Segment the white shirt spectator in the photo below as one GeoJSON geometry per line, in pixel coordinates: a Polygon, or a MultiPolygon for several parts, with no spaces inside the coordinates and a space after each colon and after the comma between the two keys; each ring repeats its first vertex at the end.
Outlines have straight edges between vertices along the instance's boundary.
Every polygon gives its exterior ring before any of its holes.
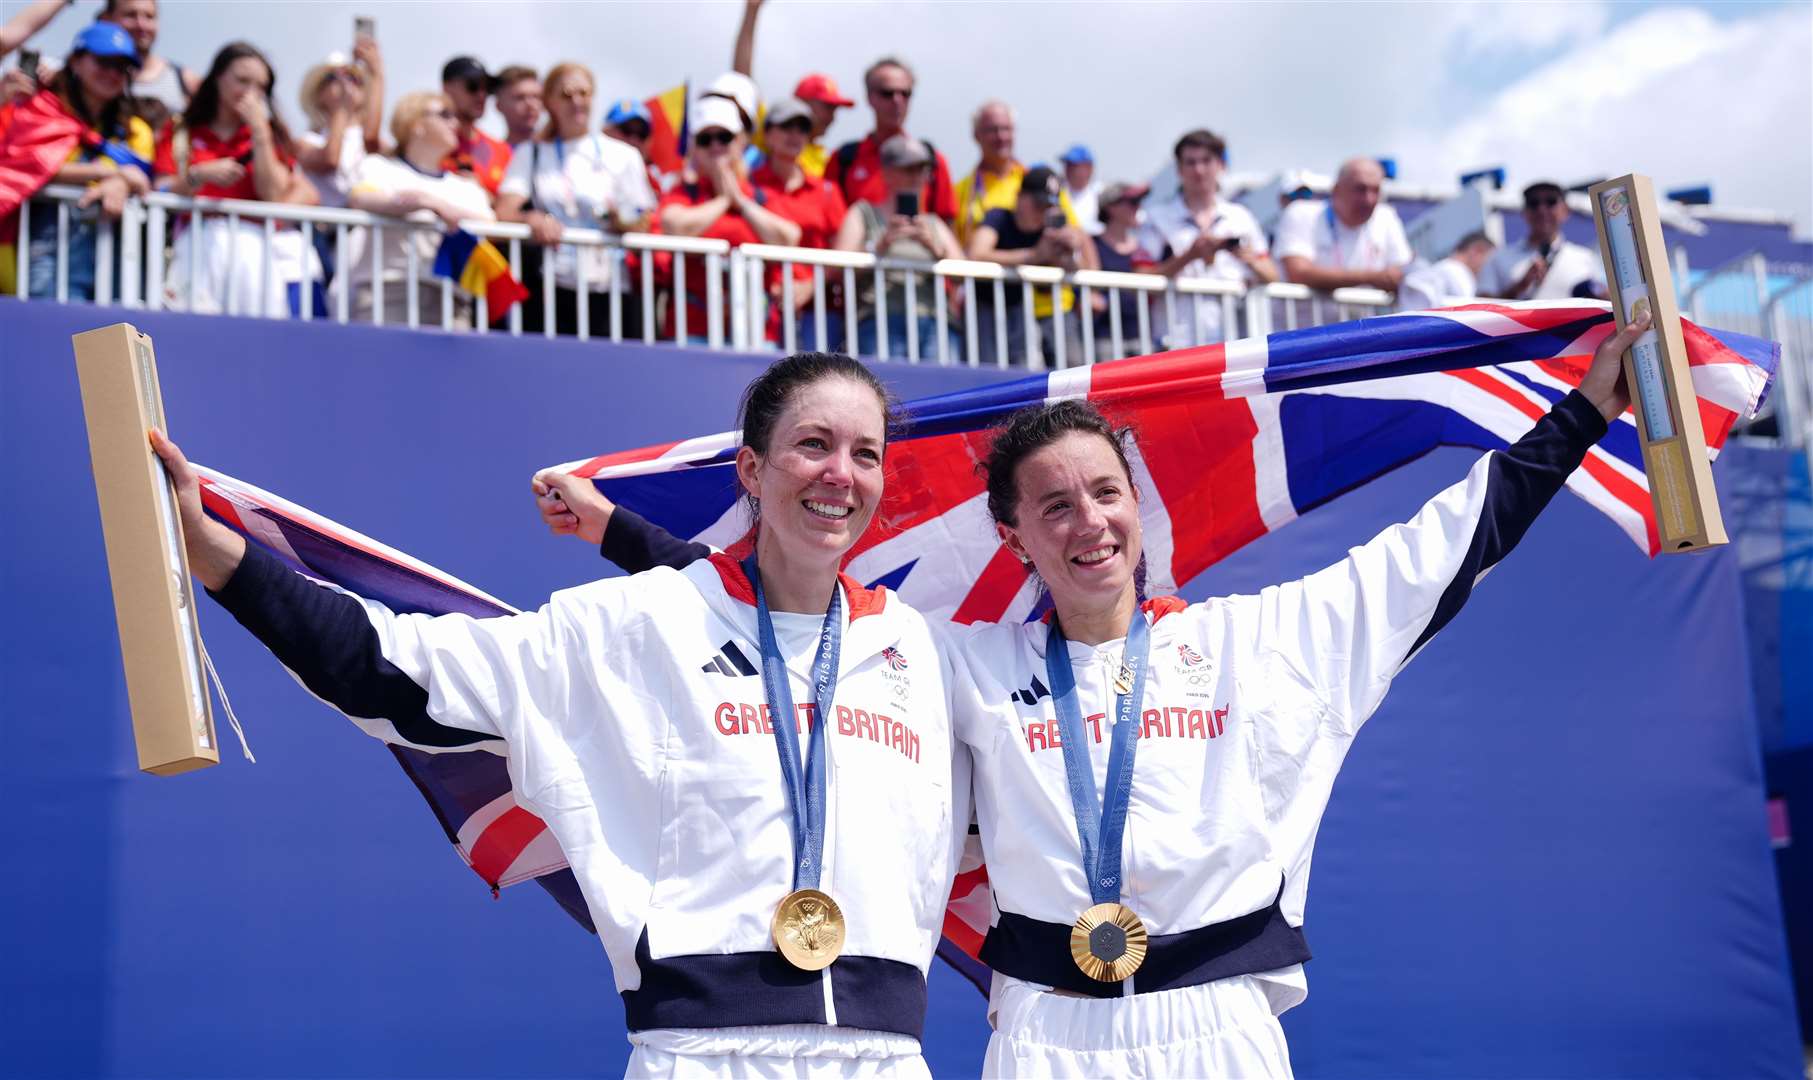
{"type": "MultiPolygon", "coordinates": [[[[433,275],[434,260],[446,229],[429,210],[417,210],[408,219],[435,224],[435,228],[409,229],[384,228],[379,259],[382,278],[388,290],[385,300],[385,322],[400,323],[406,320],[409,246],[416,249],[418,283],[422,293],[417,317],[425,324],[440,325],[439,282],[433,275]]],[[[451,203],[473,220],[495,221],[488,194],[474,179],[455,173],[426,174],[399,158],[368,154],[360,164],[351,190],[391,195],[414,191],[451,203]]],[[[371,228],[354,229],[347,245],[348,265],[339,268],[334,287],[351,286],[355,306],[362,315],[369,315],[372,272],[371,228]]]]}
{"type": "MultiPolygon", "coordinates": [[[[653,211],[657,202],[639,151],[628,144],[598,133],[580,139],[529,142],[515,149],[498,193],[526,197],[529,207],[549,214],[567,228],[608,228],[607,216],[614,211],[626,217],[638,217],[653,211]]],[[[554,257],[554,276],[559,285],[576,289],[579,254],[583,250],[589,291],[608,291],[610,263],[606,249],[562,244],[554,257]]]]}
{"type": "Polygon", "coordinates": [[[1280,260],[1294,256],[1306,257],[1315,265],[1347,270],[1366,271],[1403,267],[1412,261],[1413,255],[1402,224],[1394,209],[1387,204],[1379,204],[1367,221],[1357,228],[1349,227],[1337,219],[1330,204],[1325,201],[1298,201],[1285,208],[1278,222],[1274,255],[1280,260]]]}
{"type": "MultiPolygon", "coordinates": [[[[368,155],[361,125],[351,124],[344,129],[338,167],[332,173],[304,170],[306,177],[316,186],[321,206],[344,208],[359,168],[368,155]]],[[[309,130],[299,134],[296,138],[301,145],[316,148],[325,148],[326,132],[309,130]]]]}
{"type": "Polygon", "coordinates": [[[1087,186],[1080,190],[1066,188],[1071,207],[1082,227],[1089,235],[1099,235],[1104,227],[1099,214],[1099,197],[1104,185],[1092,179],[1087,186]]]}
{"type": "MultiPolygon", "coordinates": [[[[1561,237],[1549,253],[1547,274],[1537,284],[1511,299],[1560,299],[1573,297],[1578,286],[1589,281],[1602,290],[1605,284],[1603,262],[1599,252],[1561,237]]],[[[1505,247],[1494,253],[1480,274],[1479,290],[1488,295],[1505,297],[1522,277],[1539,253],[1528,238],[1522,243],[1505,247]]]]}
{"type": "MultiPolygon", "coordinates": [[[[1195,243],[1202,232],[1180,193],[1144,207],[1145,218],[1137,234],[1142,248],[1160,259],[1182,252],[1195,243]]],[[[1220,301],[1209,296],[1197,301],[1182,296],[1174,306],[1172,321],[1162,331],[1167,348],[1187,347],[1193,343],[1213,343],[1223,340],[1220,301]],[[1196,313],[1196,338],[1192,341],[1190,320],[1193,307],[1196,313]]],[[[1215,238],[1239,239],[1243,248],[1267,252],[1267,239],[1253,214],[1243,205],[1216,199],[1208,235],[1215,238]]],[[[1221,250],[1210,260],[1198,259],[1186,265],[1175,277],[1248,284],[1253,278],[1246,264],[1229,250],[1221,250]]]]}
{"type": "Polygon", "coordinates": [[[1463,304],[1477,297],[1475,277],[1467,266],[1454,256],[1448,256],[1433,264],[1419,261],[1406,274],[1398,290],[1398,311],[1425,310],[1463,304]]]}

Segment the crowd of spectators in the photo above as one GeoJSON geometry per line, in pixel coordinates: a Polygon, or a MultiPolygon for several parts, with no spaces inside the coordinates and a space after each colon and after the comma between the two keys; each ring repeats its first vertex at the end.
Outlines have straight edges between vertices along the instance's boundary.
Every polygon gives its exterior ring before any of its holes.
{"type": "MultiPolygon", "coordinates": [[[[1535,299],[1602,290],[1596,254],[1561,237],[1567,207],[1560,187],[1538,183],[1525,192],[1526,241],[1496,253],[1483,235],[1470,236],[1434,265],[1414,260],[1401,220],[1384,200],[1381,164],[1359,157],[1341,165],[1327,200],[1295,199],[1284,206],[1273,235],[1221,190],[1228,147],[1209,129],[1188,130],[1173,145],[1177,190],[1150,202],[1146,185],[1102,174],[1088,145],[1070,145],[1049,165],[1025,162],[1017,151],[1015,106],[987,99],[972,114],[975,166],[955,179],[946,153],[909,131],[916,72],[896,55],[874,60],[861,79],[873,129],[835,148],[824,140],[839,111],[856,107],[827,73],[804,73],[786,97],[765,101],[751,75],[761,0],[746,0],[729,71],[705,84],[686,108],[687,142],[677,169],[656,159],[657,118],[646,102],[626,98],[595,109],[596,78],[582,63],[560,62],[542,74],[522,63],[492,71],[477,56],[455,56],[442,67],[439,89],[404,86],[385,124],[386,69],[373,25],[362,19],[349,52],[328,54],[302,76],[294,102],[308,126],[291,133],[272,65],[252,43],[230,42],[199,72],[157,54],[158,0],[107,0],[61,58],[32,55],[0,83],[0,241],[15,243],[18,204],[48,182],[88,186],[66,234],[66,289],[73,298],[93,297],[96,221],[118,217],[128,198],[154,190],[260,202],[342,206],[454,228],[462,221],[522,222],[533,241],[521,249],[525,329],[539,333],[550,298],[555,333],[602,332],[612,318],[611,289],[632,294],[615,312],[626,337],[642,333],[640,257],[569,240],[568,230],[645,231],[746,243],[861,251],[912,263],[961,257],[1004,265],[1106,270],[1249,285],[1288,279],[1320,290],[1359,285],[1401,292],[1405,303],[1458,302],[1476,294],[1535,299]],[[494,105],[506,135],[498,140],[480,127],[494,105]]],[[[438,232],[391,228],[379,240],[357,227],[343,252],[325,227],[308,246],[298,231],[246,216],[211,220],[193,237],[180,219],[171,238],[168,300],[193,310],[283,311],[339,299],[358,317],[401,322],[410,306],[439,321],[442,285],[428,277],[408,296],[408,264],[431,265],[438,232]]],[[[853,298],[834,279],[830,312],[812,310],[812,269],[794,263],[791,285],[768,265],[769,339],[780,342],[791,319],[802,344],[904,355],[910,334],[922,355],[957,346],[963,291],[946,286],[950,338],[937,343],[935,278],[864,274],[853,298]]],[[[974,294],[982,359],[1057,351],[1059,334],[1074,356],[1089,326],[1106,350],[1111,302],[1125,337],[1145,314],[1162,345],[1222,339],[1220,303],[1148,307],[1145,293],[1093,294],[1087,312],[1070,286],[1042,286],[1026,291],[983,284],[974,294]]],[[[658,334],[706,340],[708,313],[704,265],[653,255],[658,334]]],[[[28,293],[44,297],[56,289],[56,214],[31,217],[28,293]]],[[[19,47],[71,0],[36,0],[0,29],[0,55],[19,47]]],[[[11,251],[0,249],[0,290],[13,292],[11,251]]],[[[452,318],[470,324],[474,298],[458,292],[452,318]]]]}

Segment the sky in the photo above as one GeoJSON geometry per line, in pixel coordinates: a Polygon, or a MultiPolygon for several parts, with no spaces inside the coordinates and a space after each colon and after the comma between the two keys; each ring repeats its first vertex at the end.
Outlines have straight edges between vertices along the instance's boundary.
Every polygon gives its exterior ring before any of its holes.
{"type": "MultiPolygon", "coordinates": [[[[1405,183],[1451,189],[1463,171],[1504,164],[1514,187],[1540,177],[1572,182],[1632,171],[1649,173],[1664,188],[1710,183],[1720,206],[1768,210],[1791,217],[1801,237],[1813,226],[1813,3],[1390,3],[904,2],[768,0],[760,14],[754,75],[769,97],[785,93],[805,71],[827,71],[857,102],[830,131],[832,144],[864,135],[872,124],[860,91],[861,70],[883,53],[903,56],[920,75],[909,126],[967,172],[976,159],[968,118],[982,100],[998,97],[1016,105],[1019,157],[1047,161],[1075,141],[1090,145],[1106,179],[1149,177],[1163,165],[1178,133],[1203,125],[1226,137],[1235,171],[1266,172],[1295,167],[1330,172],[1349,155],[1393,156],[1405,183]]],[[[388,97],[437,84],[440,63],[458,53],[474,53],[493,69],[518,61],[544,70],[560,59],[580,60],[598,76],[598,98],[646,97],[689,76],[697,86],[728,68],[742,0],[642,2],[398,0],[164,0],[159,52],[202,69],[224,41],[243,36],[269,53],[277,70],[279,105],[293,124],[302,118],[294,95],[303,70],[331,50],[348,48],[355,14],[375,16],[389,74],[388,97]]],[[[99,0],[77,0],[34,43],[55,56],[100,7],[99,0]]],[[[0,14],[19,11],[22,0],[2,0],[0,14]]]]}

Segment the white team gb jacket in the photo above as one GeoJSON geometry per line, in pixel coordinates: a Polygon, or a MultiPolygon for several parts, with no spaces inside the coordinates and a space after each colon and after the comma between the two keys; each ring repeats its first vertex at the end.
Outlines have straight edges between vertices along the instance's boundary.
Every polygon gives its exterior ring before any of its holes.
{"type": "MultiPolygon", "coordinates": [[[[925,1007],[925,977],[937,943],[969,809],[967,755],[953,754],[945,664],[921,616],[891,594],[843,580],[845,629],[827,751],[827,824],[821,887],[837,899],[849,923],[843,956],[821,973],[799,972],[777,954],[770,937],[771,916],[793,883],[792,823],[763,685],[752,588],[730,555],[560,591],[539,611],[500,619],[402,614],[294,573],[252,546],[244,564],[217,598],[310,689],[380,740],[430,750],[486,748],[506,753],[517,802],[547,822],[576,875],[623,997],[630,1030],[820,1023],[920,1036],[925,1007]]],[[[802,748],[814,721],[807,652],[788,663],[802,748]]]]}
{"type": "MultiPolygon", "coordinates": [[[[1358,729],[1380,704],[1394,675],[1456,614],[1477,581],[1503,558],[1607,426],[1594,408],[1575,392],[1516,444],[1479,460],[1466,478],[1430,500],[1411,521],[1392,527],[1321,572],[1258,593],[1189,604],[1171,597],[1145,603],[1143,616],[1151,620],[1150,654],[1124,840],[1122,901],[1143,917],[1152,936],[1151,953],[1132,981],[1132,992],[1156,991],[1241,974],[1259,975],[1278,1013],[1303,1000],[1304,914],[1312,846],[1338,770],[1358,729]]],[[[1068,953],[1069,926],[1090,905],[1045,659],[1047,624],[952,628],[954,714],[959,737],[973,751],[977,819],[997,911],[981,956],[999,973],[1097,996],[1121,996],[1122,984],[1095,983],[1075,968],[1068,953]]],[[[1124,640],[1095,646],[1069,642],[1098,801],[1104,788],[1112,733],[1113,686],[1124,640]]]]}

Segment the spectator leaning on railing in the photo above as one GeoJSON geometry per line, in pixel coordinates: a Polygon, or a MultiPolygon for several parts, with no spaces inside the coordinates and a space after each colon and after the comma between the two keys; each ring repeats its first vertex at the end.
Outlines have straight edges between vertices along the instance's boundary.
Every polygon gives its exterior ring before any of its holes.
{"type": "Polygon", "coordinates": [[[496,77],[495,106],[505,122],[506,130],[505,142],[512,150],[533,138],[536,128],[541,124],[544,110],[542,82],[537,71],[525,65],[509,65],[500,70],[496,77]]]}
{"type": "MultiPolygon", "coordinates": [[[[848,208],[834,245],[841,250],[866,251],[882,258],[930,262],[963,256],[955,236],[942,219],[921,207],[920,199],[933,164],[931,152],[922,141],[900,133],[882,144],[879,157],[888,195],[884,201],[861,200],[848,208]]],[[[907,327],[910,318],[915,324],[921,358],[938,357],[934,291],[944,285],[928,273],[918,276],[910,310],[905,271],[885,274],[888,348],[888,358],[909,358],[907,327]]],[[[878,317],[873,275],[860,274],[858,292],[859,322],[855,354],[878,356],[878,317]]],[[[954,360],[961,356],[953,328],[947,325],[947,355],[954,360]]]]}
{"type": "MultiPolygon", "coordinates": [[[[565,228],[631,230],[643,227],[656,201],[642,160],[635,148],[592,129],[591,110],[594,82],[589,68],[565,61],[551,69],[543,81],[547,119],[540,133],[517,152],[499,189],[496,205],[500,220],[526,222],[537,245],[558,247],[539,256],[554,259],[556,332],[577,334],[579,302],[587,303],[589,332],[607,333],[612,263],[606,248],[560,243],[565,228]],[[579,296],[579,266],[585,266],[586,296],[579,296]]],[[[524,252],[524,284],[531,294],[523,309],[524,328],[536,333],[544,329],[541,264],[524,252]]],[[[640,305],[626,302],[621,308],[626,337],[640,332],[640,305]]]]}
{"type": "MultiPolygon", "coordinates": [[[[156,165],[160,183],[178,195],[310,205],[317,200],[313,187],[295,166],[294,141],[273,105],[274,72],[261,52],[246,42],[234,42],[219,50],[183,118],[166,129],[158,144],[156,165]]],[[[219,216],[209,219],[197,245],[187,220],[173,239],[174,259],[165,280],[170,306],[198,312],[280,313],[290,309],[289,286],[299,286],[298,303],[312,298],[313,284],[320,279],[320,265],[312,249],[304,250],[299,231],[279,227],[271,246],[271,274],[264,274],[265,244],[261,219],[243,217],[232,223],[219,216]]]]}
{"type": "MultiPolygon", "coordinates": [[[[1168,277],[1235,282],[1244,285],[1277,281],[1278,273],[1267,248],[1266,236],[1251,213],[1242,205],[1219,199],[1219,183],[1225,169],[1226,145],[1219,135],[1197,128],[1181,136],[1172,148],[1180,188],[1173,196],[1146,207],[1146,222],[1141,231],[1141,245],[1158,257],[1154,271],[1168,277]]],[[[1160,331],[1166,349],[1192,345],[1192,318],[1196,340],[1206,344],[1222,340],[1226,330],[1221,324],[1221,305],[1214,297],[1200,300],[1183,299],[1172,305],[1172,321],[1160,331]]]]}
{"type": "Polygon", "coordinates": [[[1466,303],[1476,297],[1478,276],[1495,249],[1494,243],[1480,230],[1465,234],[1456,244],[1449,255],[1432,264],[1419,261],[1408,271],[1400,285],[1397,296],[1398,310],[1424,310],[1466,303]]]}
{"type": "MultiPolygon", "coordinates": [[[[807,146],[813,122],[811,108],[797,98],[783,98],[769,105],[764,119],[767,150],[764,160],[750,173],[749,182],[758,205],[797,225],[800,231],[797,247],[829,248],[845,218],[846,208],[836,188],[805,171],[799,157],[807,146]]],[[[779,264],[771,264],[765,282],[770,298],[769,340],[779,340],[780,319],[784,318],[779,264]]],[[[803,308],[811,296],[811,270],[803,264],[795,264],[794,310],[803,308]]],[[[813,335],[802,349],[823,350],[813,335]]]]}
{"type": "Polygon", "coordinates": [[[156,131],[169,120],[185,112],[201,81],[200,75],[157,54],[154,49],[159,27],[159,6],[157,0],[106,0],[96,19],[120,25],[132,38],[140,56],[141,65],[134,78],[131,93],[141,113],[156,131]]]}
{"type": "Polygon", "coordinates": [[[1479,274],[1479,291],[1485,295],[1509,299],[1555,299],[1575,297],[1605,297],[1606,289],[1602,259],[1597,251],[1569,241],[1561,231],[1569,213],[1562,188],[1551,182],[1536,182],[1524,188],[1522,216],[1529,231],[1523,242],[1500,249],[1479,274]]]}
{"type": "Polygon", "coordinates": [[[447,62],[442,69],[442,92],[452,104],[459,121],[459,142],[449,159],[448,167],[454,171],[470,176],[495,198],[511,161],[511,146],[479,130],[478,124],[485,114],[494,82],[480,61],[470,56],[457,56],[447,62]]]}
{"type": "MultiPolygon", "coordinates": [[[[657,231],[671,235],[723,239],[733,246],[754,242],[797,247],[804,233],[802,226],[763,204],[767,201],[739,172],[739,159],[745,143],[740,130],[741,116],[734,104],[720,97],[701,97],[689,114],[689,126],[694,127],[686,177],[661,199],[657,219],[657,231]]],[[[709,321],[707,274],[703,258],[687,260],[684,302],[687,307],[687,341],[706,343],[709,321]]],[[[670,336],[674,328],[668,327],[662,336],[670,336]]]]}
{"type": "Polygon", "coordinates": [[[1383,169],[1375,159],[1357,158],[1342,164],[1327,201],[1298,201],[1285,208],[1278,224],[1275,247],[1288,279],[1314,289],[1327,290],[1355,285],[1395,291],[1413,255],[1397,212],[1382,201],[1383,169]]]}
{"type": "MultiPolygon", "coordinates": [[[[69,298],[93,300],[96,281],[95,253],[99,224],[97,218],[118,219],[129,196],[149,192],[153,140],[149,125],[137,113],[128,88],[139,58],[133,41],[120,26],[97,22],[78,32],[65,65],[35,95],[15,105],[4,139],[0,139],[0,174],[8,182],[0,194],[0,285],[7,295],[16,292],[15,269],[19,203],[47,183],[89,185],[69,223],[63,257],[69,298]]],[[[37,299],[56,295],[59,222],[53,206],[41,203],[29,221],[28,294],[37,299]]]]}
{"type": "MultiPolygon", "coordinates": [[[[1101,230],[1092,237],[1098,264],[1101,270],[1128,273],[1152,272],[1158,256],[1144,247],[1138,230],[1141,204],[1149,190],[1147,185],[1117,182],[1107,186],[1100,194],[1098,218],[1101,230]]],[[[1121,345],[1117,352],[1113,338],[1114,327],[1108,307],[1112,299],[1102,291],[1094,295],[1096,319],[1094,329],[1098,358],[1120,359],[1132,352],[1126,343],[1138,340],[1138,316],[1147,294],[1134,290],[1122,290],[1119,295],[1121,345]]]]}
{"type": "MultiPolygon", "coordinates": [[[[838,187],[848,205],[864,199],[884,203],[890,195],[881,173],[879,149],[884,141],[903,132],[915,84],[914,75],[901,59],[886,56],[872,64],[863,77],[868,101],[875,115],[875,129],[862,140],[845,143],[831,156],[824,176],[838,187]]],[[[948,222],[955,221],[957,209],[947,161],[928,141],[922,140],[932,155],[933,166],[921,195],[921,205],[948,222]]]]}
{"type": "MultiPolygon", "coordinates": [[[[1013,266],[1047,266],[1065,270],[1098,269],[1094,245],[1075,218],[1064,207],[1060,180],[1050,167],[1039,165],[1026,171],[1019,183],[1014,209],[991,209],[971,236],[967,249],[969,258],[1013,266]]],[[[1009,282],[1005,291],[1005,308],[994,308],[992,286],[979,287],[977,316],[980,353],[984,363],[998,363],[996,318],[1006,320],[1007,358],[1017,360],[1028,351],[1022,284],[1009,282]]],[[[1050,361],[1055,361],[1057,344],[1049,321],[1054,309],[1050,286],[1033,287],[1032,312],[1036,320],[1030,345],[1050,361]]],[[[1067,285],[1059,288],[1060,324],[1070,356],[1080,357],[1080,322],[1074,309],[1074,291],[1067,285]]]]}
{"type": "Polygon", "coordinates": [[[311,126],[296,137],[298,163],[312,184],[322,206],[339,207],[347,205],[347,194],[363,157],[382,151],[382,63],[376,41],[361,37],[355,47],[356,59],[335,52],[310,69],[303,78],[297,99],[311,126]]]}
{"type": "MultiPolygon", "coordinates": [[[[446,97],[438,92],[413,92],[399,99],[392,114],[391,128],[397,151],[392,155],[370,155],[362,160],[347,199],[352,209],[440,224],[438,229],[385,228],[378,256],[384,289],[383,320],[388,325],[407,325],[409,249],[414,246],[417,258],[417,316],[423,325],[440,324],[441,285],[431,272],[444,231],[456,229],[462,220],[492,221],[494,216],[487,193],[473,179],[444,169],[445,158],[458,141],[457,120],[446,97]]],[[[350,308],[354,321],[370,321],[373,310],[371,228],[354,229],[348,252],[349,265],[338,275],[335,288],[351,288],[350,308]]],[[[461,327],[471,325],[472,298],[456,288],[454,322],[461,327]]]]}

